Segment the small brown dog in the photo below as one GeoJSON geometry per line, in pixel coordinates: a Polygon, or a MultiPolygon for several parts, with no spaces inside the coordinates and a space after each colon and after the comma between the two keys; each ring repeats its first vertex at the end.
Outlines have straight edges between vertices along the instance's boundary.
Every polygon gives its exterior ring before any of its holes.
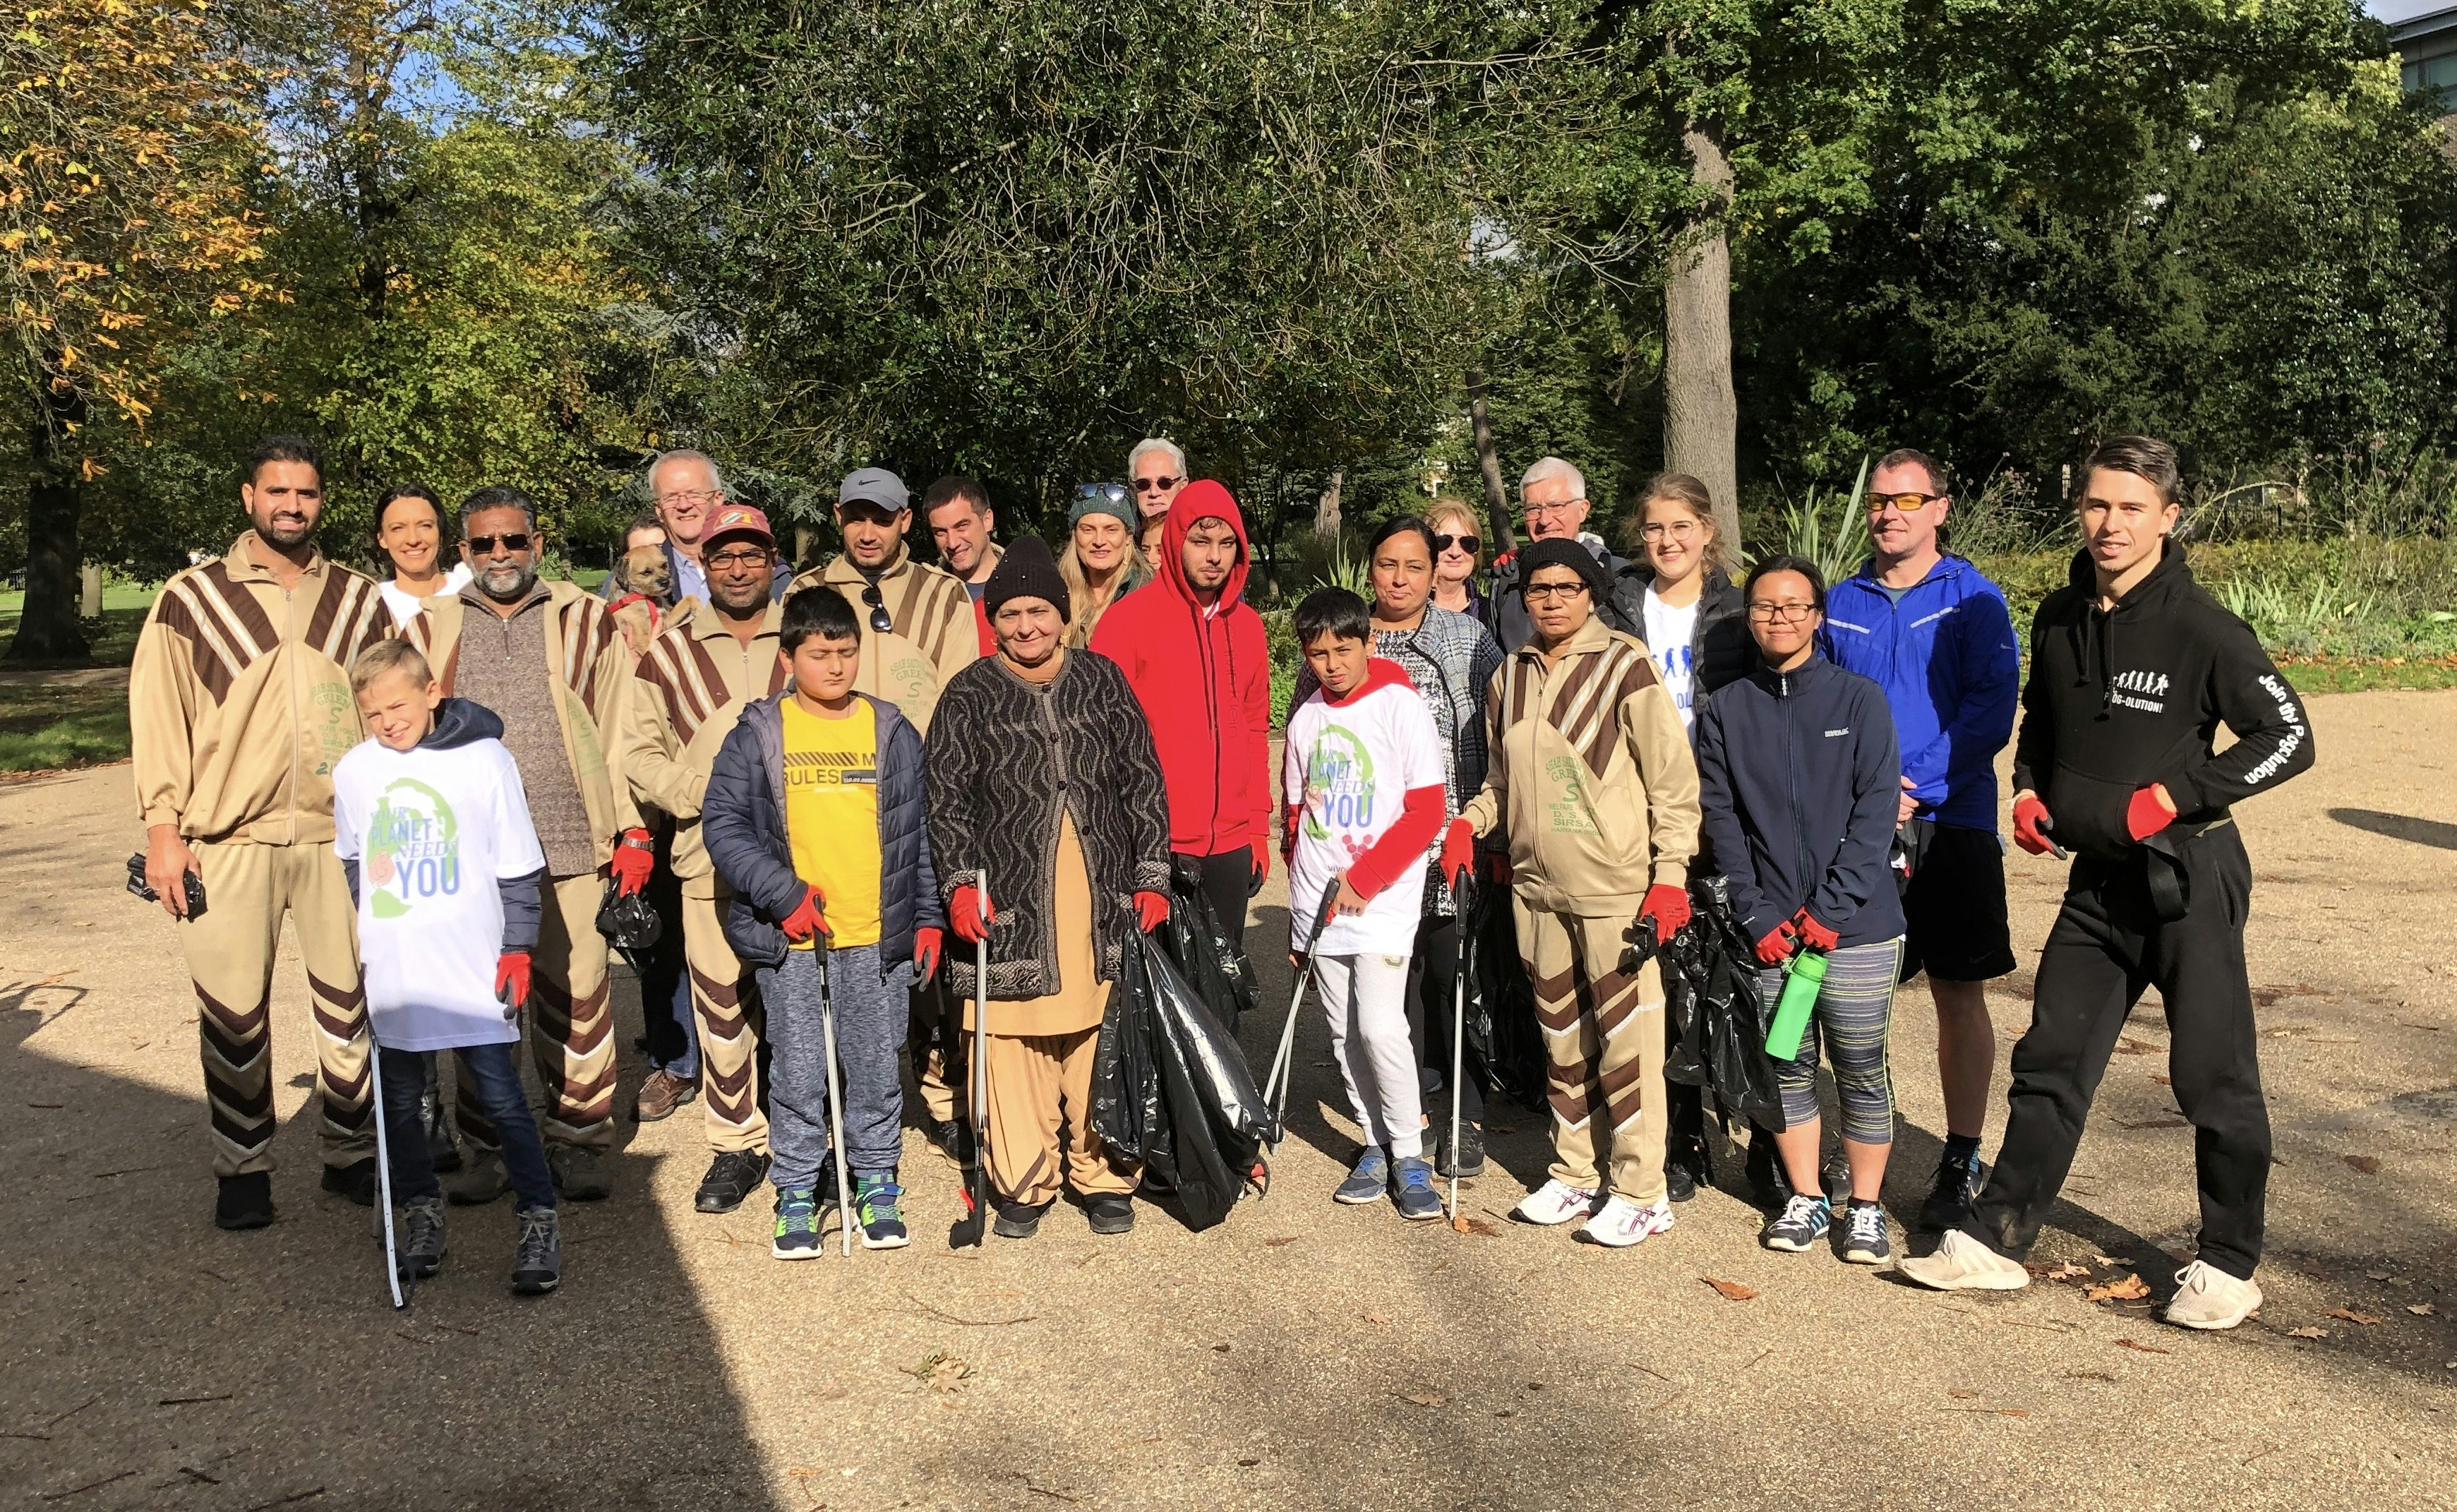
{"type": "Polygon", "coordinates": [[[671,568],[662,545],[647,544],[631,548],[613,569],[615,590],[612,613],[634,656],[642,654],[658,631],[664,611],[670,607],[674,585],[671,568]]]}

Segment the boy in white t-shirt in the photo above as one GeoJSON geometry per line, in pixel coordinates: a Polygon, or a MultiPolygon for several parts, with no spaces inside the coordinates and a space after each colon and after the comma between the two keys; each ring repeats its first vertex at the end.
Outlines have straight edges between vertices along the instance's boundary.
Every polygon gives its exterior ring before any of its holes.
{"type": "Polygon", "coordinates": [[[1394,1192],[1400,1216],[1415,1222],[1442,1216],[1432,1166],[1423,1156],[1422,1091],[1407,1020],[1409,966],[1419,920],[1423,870],[1444,817],[1445,762],[1432,712],[1397,663],[1371,655],[1371,627],[1365,601],[1343,589],[1323,589],[1304,599],[1293,615],[1297,639],[1320,687],[1289,715],[1284,769],[1292,963],[1303,968],[1302,950],[1327,892],[1335,893],[1335,912],[1314,948],[1313,972],[1331,1028],[1333,1052],[1367,1146],[1351,1174],[1333,1193],[1341,1203],[1367,1204],[1394,1192]]]}
{"type": "Polygon", "coordinates": [[[505,727],[492,712],[468,700],[444,697],[423,654],[407,640],[385,640],[360,653],[350,671],[360,713],[374,736],[350,750],[334,768],[336,843],[357,907],[362,980],[383,1092],[381,1106],[406,1273],[424,1277],[439,1270],[445,1247],[443,1203],[421,1117],[423,1056],[438,1049],[458,1050],[486,1115],[500,1131],[519,1225],[511,1280],[514,1291],[530,1295],[555,1290],[560,1277],[557,1197],[534,1115],[519,1079],[517,1013],[529,992],[530,953],[539,939],[544,861],[515,761],[499,738],[505,727]]]}

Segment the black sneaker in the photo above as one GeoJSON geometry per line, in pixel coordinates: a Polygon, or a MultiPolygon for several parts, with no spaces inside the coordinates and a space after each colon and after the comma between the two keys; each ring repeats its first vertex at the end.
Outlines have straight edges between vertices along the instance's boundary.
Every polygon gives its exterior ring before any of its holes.
{"type": "Polygon", "coordinates": [[[611,1195],[612,1180],[606,1153],[589,1148],[557,1145],[547,1149],[547,1161],[554,1185],[563,1197],[574,1201],[599,1201],[611,1195]]]}
{"type": "Polygon", "coordinates": [[[1444,1178],[1475,1179],[1486,1173],[1486,1159],[1481,1127],[1476,1123],[1463,1118],[1459,1125],[1459,1134],[1456,1152],[1450,1147],[1447,1123],[1440,1126],[1441,1136],[1435,1165],[1435,1173],[1444,1178]]]}
{"type": "Polygon", "coordinates": [[[992,1231],[1000,1237],[1020,1240],[1032,1238],[1049,1206],[1046,1202],[1036,1206],[1001,1199],[994,1199],[997,1212],[992,1231]]]}
{"type": "Polygon", "coordinates": [[[1701,1187],[1711,1186],[1713,1178],[1711,1158],[1703,1140],[1693,1135],[1673,1138],[1667,1150],[1665,1175],[1668,1198],[1676,1203],[1692,1200],[1701,1187]]]}
{"type": "Polygon", "coordinates": [[[923,1127],[926,1138],[934,1150],[944,1158],[960,1167],[969,1168],[974,1160],[974,1144],[970,1128],[960,1120],[935,1120],[924,1118],[923,1127]]]}
{"type": "Polygon", "coordinates": [[[320,1180],[321,1191],[341,1195],[357,1205],[370,1208],[374,1205],[377,1188],[377,1164],[373,1157],[368,1157],[344,1167],[325,1166],[320,1180]]]}
{"type": "Polygon", "coordinates": [[[1875,1266],[1885,1264],[1891,1256],[1885,1216],[1878,1203],[1852,1199],[1847,1208],[1843,1257],[1848,1263],[1875,1266]]]}
{"type": "Polygon", "coordinates": [[[1831,1223],[1831,1211],[1824,1196],[1793,1193],[1783,1211],[1761,1230],[1760,1244],[1767,1250],[1788,1253],[1804,1253],[1827,1233],[1831,1223]]]}
{"type": "Polygon", "coordinates": [[[1923,1231],[1944,1232],[1959,1228],[1969,1215],[1970,1210],[1985,1182],[1989,1168],[1973,1154],[1964,1158],[1949,1150],[1941,1157],[1930,1191],[1920,1211],[1918,1222],[1923,1231]]]}
{"type": "Polygon", "coordinates": [[[1775,1212],[1786,1206],[1792,1194],[1790,1184],[1776,1152],[1772,1134],[1753,1123],[1745,1157],[1745,1176],[1753,1202],[1763,1211],[1775,1212]]]}
{"type": "Polygon", "coordinates": [[[753,1151],[723,1151],[716,1154],[694,1193],[694,1208],[700,1212],[720,1213],[733,1212],[763,1182],[771,1160],[766,1153],[753,1151]]]}
{"type": "Polygon", "coordinates": [[[275,1219],[269,1173],[259,1171],[219,1178],[214,1222],[218,1228],[231,1231],[244,1231],[268,1227],[275,1219]]]}
{"type": "Polygon", "coordinates": [[[853,1191],[856,1220],[862,1233],[861,1242],[865,1249],[906,1248],[910,1237],[900,1206],[901,1191],[893,1170],[882,1172],[856,1172],[853,1191]]]}
{"type": "Polygon", "coordinates": [[[1085,1200],[1084,1207],[1091,1232],[1097,1234],[1122,1234],[1131,1231],[1135,1223],[1135,1213],[1131,1198],[1125,1194],[1104,1193],[1091,1196],[1085,1200]]]}
{"type": "Polygon", "coordinates": [[[530,1208],[516,1212],[519,1226],[511,1279],[512,1290],[519,1295],[543,1295],[558,1288],[560,1275],[559,1213],[553,1208],[530,1208]]]}
{"type": "Polygon", "coordinates": [[[421,1279],[436,1275],[446,1252],[445,1219],[442,1200],[431,1197],[410,1203],[397,1212],[395,1243],[403,1274],[421,1279]]]}

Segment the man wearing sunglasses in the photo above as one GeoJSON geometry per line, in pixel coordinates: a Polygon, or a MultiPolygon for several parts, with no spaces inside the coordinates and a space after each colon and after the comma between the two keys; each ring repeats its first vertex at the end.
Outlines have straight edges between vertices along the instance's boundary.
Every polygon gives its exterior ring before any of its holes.
{"type": "MultiPolygon", "coordinates": [[[[609,758],[632,666],[628,645],[604,603],[570,582],[538,577],[544,549],[533,504],[517,488],[495,485],[471,493],[461,508],[461,556],[473,576],[458,594],[429,599],[403,632],[425,655],[445,694],[480,704],[503,721],[502,741],[514,756],[546,862],[543,930],[533,954],[531,1055],[548,1101],[541,1129],[557,1188],[571,1201],[600,1200],[609,1194],[616,1066],[605,939],[594,926],[608,875],[627,893],[646,885],[650,868],[650,839],[609,758]]],[[[481,1102],[458,1057],[460,1126],[476,1153],[446,1184],[456,1203],[491,1203],[510,1190],[496,1132],[476,1111],[481,1102]]]]}
{"type": "MultiPolygon", "coordinates": [[[[1533,464],[1522,477],[1521,496],[1529,540],[1570,539],[1585,547],[1602,566],[1611,587],[1592,607],[1609,630],[1642,637],[1642,597],[1646,577],[1644,570],[1611,552],[1600,538],[1583,529],[1592,509],[1581,471],[1561,457],[1547,456],[1533,464]]],[[[1486,602],[1487,624],[1506,655],[1528,644],[1536,631],[1523,596],[1518,553],[1513,552],[1495,562],[1491,593],[1486,602]]]]}
{"type": "Polygon", "coordinates": [[[1903,447],[1884,455],[1871,475],[1868,506],[1873,554],[1859,572],[1833,585],[1821,642],[1828,660],[1880,683],[1893,715],[1903,767],[1898,815],[1907,927],[1903,980],[1927,970],[1938,1018],[1938,1060],[1947,1121],[1946,1146],[1918,1223],[1926,1230],[1946,1231],[1961,1223],[1986,1178],[1978,1152],[1997,1049],[1983,984],[2013,971],[2002,843],[1997,833],[1996,755],[2011,738],[2019,685],[2019,654],[2003,592],[1967,559],[1942,551],[1939,535],[1952,508],[1939,463],[1920,451],[1903,447]]]}
{"type": "Polygon", "coordinates": [[[1176,444],[1164,438],[1146,437],[1131,447],[1127,461],[1127,474],[1141,524],[1137,533],[1137,548],[1155,571],[1160,567],[1158,554],[1175,499],[1188,480],[1186,454],[1176,444]]]}

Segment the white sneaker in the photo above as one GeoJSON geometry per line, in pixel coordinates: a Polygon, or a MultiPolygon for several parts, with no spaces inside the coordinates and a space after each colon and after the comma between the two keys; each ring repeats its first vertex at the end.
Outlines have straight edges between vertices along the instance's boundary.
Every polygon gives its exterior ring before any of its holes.
{"type": "Polygon", "coordinates": [[[1959,1230],[1948,1231],[1935,1251],[1928,1256],[1904,1258],[1895,1267],[1900,1274],[1923,1286],[1945,1291],[1972,1290],[2013,1291],[2029,1285],[2030,1273],[2021,1265],[1995,1253],[1985,1244],[1959,1230]]]}
{"type": "Polygon", "coordinates": [[[2262,1294],[2252,1280],[2237,1278],[2198,1259],[2175,1275],[2178,1290],[2162,1314],[2166,1323],[2201,1330],[2225,1330],[2237,1327],[2262,1305],[2262,1294]]]}
{"type": "Polygon", "coordinates": [[[1527,1195],[1514,1210],[1514,1215],[1521,1221],[1542,1226],[1556,1226],[1594,1212],[1596,1191],[1571,1186],[1558,1179],[1550,1179],[1540,1188],[1527,1195]]]}
{"type": "Polygon", "coordinates": [[[1667,1232],[1674,1225],[1674,1215],[1666,1200],[1641,1207],[1616,1195],[1610,1198],[1580,1232],[1580,1240],[1609,1248],[1634,1247],[1654,1234],[1667,1232]]]}

